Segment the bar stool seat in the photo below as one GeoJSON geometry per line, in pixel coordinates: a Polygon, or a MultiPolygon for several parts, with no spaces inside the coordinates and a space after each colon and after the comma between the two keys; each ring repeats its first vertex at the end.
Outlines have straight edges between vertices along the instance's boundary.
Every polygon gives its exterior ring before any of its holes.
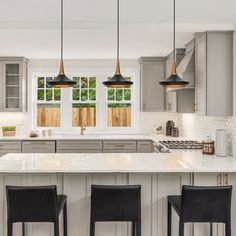
{"type": "Polygon", "coordinates": [[[202,223],[210,223],[210,235],[212,236],[212,223],[225,223],[225,236],[231,236],[231,204],[232,186],[213,186],[207,187],[190,186],[184,185],[182,188],[182,192],[181,196],[177,195],[167,196],[168,206],[168,216],[167,223],[168,221],[167,235],[171,236],[171,207],[173,207],[179,217],[179,236],[184,236],[184,223],[193,223],[197,222],[202,223]]]}
{"type": "Polygon", "coordinates": [[[141,236],[141,186],[139,185],[114,186],[108,185],[91,185],[91,205],[90,228],[90,236],[95,236],[95,222],[132,222],[132,236],[141,236]]]}
{"type": "Polygon", "coordinates": [[[57,189],[55,185],[50,186],[6,186],[7,202],[7,236],[13,236],[13,224],[18,222],[22,224],[22,235],[25,236],[25,222],[37,222],[54,223],[54,236],[59,236],[59,215],[63,210],[63,224],[64,236],[67,236],[67,195],[57,195],[57,189]]]}

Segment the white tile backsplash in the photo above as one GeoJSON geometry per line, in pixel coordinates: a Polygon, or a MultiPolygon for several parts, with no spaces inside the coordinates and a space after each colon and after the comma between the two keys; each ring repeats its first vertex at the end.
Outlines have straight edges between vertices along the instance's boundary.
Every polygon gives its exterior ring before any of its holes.
{"type": "MultiPolygon", "coordinates": [[[[3,112],[5,113],[0,113],[0,127],[5,126],[16,126],[16,134],[18,135],[22,135],[27,133],[27,115],[26,113],[12,112],[3,112]]],[[[0,133],[2,136],[2,131],[0,128],[0,133]]]]}
{"type": "Polygon", "coordinates": [[[164,134],[167,120],[173,120],[175,124],[176,127],[179,127],[179,114],[174,113],[162,112],[140,112],[139,117],[139,132],[143,134],[147,134],[154,133],[154,128],[157,126],[162,126],[163,130],[164,134]]]}
{"type": "MultiPolygon", "coordinates": [[[[208,136],[215,138],[215,131],[218,129],[226,129],[229,135],[229,140],[230,152],[233,152],[236,156],[236,117],[214,117],[198,116],[194,114],[180,114],[164,112],[139,112],[139,133],[144,134],[150,134],[154,133],[154,127],[159,126],[163,126],[163,132],[165,132],[165,126],[167,120],[174,120],[175,124],[180,130],[180,136],[185,137],[191,139],[204,139],[208,136]]],[[[12,125],[17,126],[17,135],[22,135],[27,134],[28,130],[27,119],[27,113],[0,113],[0,126],[10,126],[12,125]]],[[[0,136],[2,132],[0,128],[0,136]]]]}

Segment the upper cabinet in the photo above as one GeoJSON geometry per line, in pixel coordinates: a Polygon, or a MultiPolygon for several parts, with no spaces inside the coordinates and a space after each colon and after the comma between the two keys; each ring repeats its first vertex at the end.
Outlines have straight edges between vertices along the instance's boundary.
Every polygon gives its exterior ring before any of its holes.
{"type": "Polygon", "coordinates": [[[185,113],[194,113],[195,95],[195,90],[193,89],[187,89],[183,90],[179,90],[171,92],[167,92],[166,95],[166,111],[170,112],[185,113]]]}
{"type": "Polygon", "coordinates": [[[165,58],[163,57],[143,57],[140,59],[141,69],[141,111],[148,112],[153,112],[164,111],[165,105],[165,98],[164,100],[165,93],[164,89],[159,84],[159,82],[165,79],[165,58]]]}
{"type": "Polygon", "coordinates": [[[0,100],[0,112],[22,112],[26,111],[26,97],[27,91],[26,92],[27,69],[27,59],[20,57],[5,57],[0,59],[0,80],[1,84],[0,93],[1,93],[0,100]]]}
{"type": "Polygon", "coordinates": [[[217,32],[208,32],[200,33],[196,34],[195,39],[195,78],[196,82],[195,101],[195,109],[196,114],[200,115],[215,116],[231,116],[233,113],[233,32],[217,32]]]}
{"type": "MultiPolygon", "coordinates": [[[[165,110],[169,112],[186,113],[194,113],[195,100],[194,79],[194,40],[185,45],[187,47],[184,49],[176,49],[176,58],[177,68],[179,76],[185,80],[189,81],[189,85],[182,89],[166,89],[165,104],[165,110]]],[[[172,67],[173,56],[173,52],[167,56],[166,61],[166,79],[170,75],[172,67]]]]}

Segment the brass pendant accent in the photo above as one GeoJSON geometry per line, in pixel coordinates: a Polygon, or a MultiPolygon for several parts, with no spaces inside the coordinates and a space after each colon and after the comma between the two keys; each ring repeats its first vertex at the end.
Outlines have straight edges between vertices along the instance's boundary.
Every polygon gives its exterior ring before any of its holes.
{"type": "Polygon", "coordinates": [[[174,61],[173,59],[172,66],[172,71],[171,75],[177,75],[177,70],[176,67],[177,69],[176,63],[175,59],[174,61]]]}
{"type": "Polygon", "coordinates": [[[59,76],[60,75],[65,75],[64,68],[64,63],[62,59],[60,62],[59,76]]]}
{"type": "Polygon", "coordinates": [[[115,75],[121,75],[120,64],[120,63],[118,59],[116,63],[116,68],[115,75]]]}

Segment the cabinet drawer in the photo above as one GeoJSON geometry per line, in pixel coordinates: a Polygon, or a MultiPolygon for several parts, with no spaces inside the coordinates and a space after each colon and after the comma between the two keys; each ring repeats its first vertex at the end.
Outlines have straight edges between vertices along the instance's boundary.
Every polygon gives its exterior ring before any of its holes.
{"type": "Polygon", "coordinates": [[[19,141],[8,141],[10,142],[6,141],[2,141],[4,142],[0,142],[0,150],[21,150],[21,142],[19,141]]]}
{"type": "Polygon", "coordinates": [[[108,150],[103,150],[103,153],[136,153],[136,149],[115,149],[111,150],[107,149],[108,150]]]}
{"type": "Polygon", "coordinates": [[[104,141],[103,144],[103,149],[106,150],[136,150],[136,141],[104,141]]]}
{"type": "Polygon", "coordinates": [[[57,141],[57,150],[102,150],[102,141],[57,141]]]}
{"type": "Polygon", "coordinates": [[[152,141],[138,141],[137,144],[137,152],[140,153],[149,153],[153,152],[153,146],[152,141]]]}
{"type": "Polygon", "coordinates": [[[22,152],[25,153],[55,153],[55,141],[23,141],[22,144],[22,152]]]}
{"type": "Polygon", "coordinates": [[[70,150],[65,150],[61,149],[56,151],[58,152],[56,153],[102,153],[102,149],[85,149],[87,150],[82,149],[70,150]]]}

